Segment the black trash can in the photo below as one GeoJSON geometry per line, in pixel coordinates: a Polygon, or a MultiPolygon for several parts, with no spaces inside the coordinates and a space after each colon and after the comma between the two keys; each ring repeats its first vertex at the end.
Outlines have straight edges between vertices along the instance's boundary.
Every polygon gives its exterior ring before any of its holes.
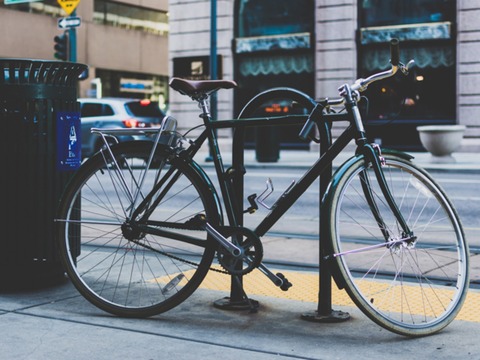
{"type": "Polygon", "coordinates": [[[279,137],[277,129],[273,126],[261,126],[255,128],[255,138],[256,154],[256,158],[258,162],[277,162],[279,159],[280,148],[279,137]]]}
{"type": "Polygon", "coordinates": [[[1,136],[0,147],[3,160],[1,193],[0,197],[3,210],[0,220],[1,227],[0,250],[0,288],[14,286],[23,287],[55,282],[63,278],[63,270],[56,251],[54,231],[54,218],[59,199],[67,182],[81,161],[79,132],[80,117],[77,96],[78,76],[87,69],[86,65],[66,62],[20,59],[0,59],[0,120],[1,136]]]}

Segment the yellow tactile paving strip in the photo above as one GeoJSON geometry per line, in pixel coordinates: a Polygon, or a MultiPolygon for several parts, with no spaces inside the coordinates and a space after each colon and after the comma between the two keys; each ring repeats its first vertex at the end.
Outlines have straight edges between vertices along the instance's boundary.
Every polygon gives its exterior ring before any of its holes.
{"type": "MultiPolygon", "coordinates": [[[[243,278],[243,286],[247,294],[289,299],[293,300],[317,303],[318,301],[319,278],[318,274],[306,272],[290,271],[281,271],[293,285],[289,290],[285,292],[275,286],[261,273],[257,269],[243,278]]],[[[480,292],[476,290],[470,290],[461,311],[455,319],[475,322],[480,322],[480,292]]],[[[231,281],[229,276],[221,273],[210,271],[207,275],[200,287],[211,290],[226,291],[230,291],[231,281]]],[[[332,287],[332,304],[339,306],[355,306],[347,294],[344,290],[338,290],[334,284],[332,287]]]]}

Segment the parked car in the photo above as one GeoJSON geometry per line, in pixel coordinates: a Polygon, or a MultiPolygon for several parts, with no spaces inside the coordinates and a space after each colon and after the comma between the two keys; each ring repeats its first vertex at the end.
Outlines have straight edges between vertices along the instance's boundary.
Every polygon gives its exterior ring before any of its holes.
{"type": "MultiPolygon", "coordinates": [[[[146,100],[119,98],[79,98],[81,109],[81,129],[82,157],[89,157],[99,150],[103,146],[103,142],[98,135],[91,134],[91,128],[145,128],[159,125],[165,115],[160,109],[157,102],[146,100]]],[[[121,142],[129,140],[133,140],[133,136],[120,136],[116,138],[121,142]]]]}

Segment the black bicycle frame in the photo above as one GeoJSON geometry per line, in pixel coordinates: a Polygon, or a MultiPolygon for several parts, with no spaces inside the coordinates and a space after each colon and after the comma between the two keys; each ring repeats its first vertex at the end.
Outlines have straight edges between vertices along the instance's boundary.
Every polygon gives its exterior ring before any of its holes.
{"type": "MultiPolygon", "coordinates": [[[[361,120],[357,119],[359,115],[357,106],[355,101],[352,107],[347,106],[347,111],[343,113],[329,113],[321,112],[321,117],[314,120],[321,134],[327,137],[328,148],[323,151],[321,156],[309,170],[285,193],[276,201],[275,206],[253,231],[258,237],[264,236],[275,224],[305,192],[322,173],[331,168],[333,160],[342,152],[353,138],[357,143],[357,154],[362,154],[365,158],[366,163],[371,164],[382,192],[391,210],[401,226],[405,236],[412,235],[390,192],[385,179],[379,157],[372,145],[367,143],[362,129],[357,128],[361,120]],[[341,135],[332,144],[329,137],[331,124],[340,121],[348,121],[349,125],[341,135]]],[[[241,226],[242,222],[238,218],[238,214],[243,213],[242,204],[236,196],[234,187],[231,181],[235,175],[235,169],[226,172],[224,166],[219,147],[216,140],[215,130],[225,128],[242,129],[246,127],[257,126],[278,126],[304,123],[306,116],[293,115],[273,118],[262,118],[240,119],[213,121],[209,114],[202,115],[206,128],[189,148],[178,156],[188,159],[193,158],[204,142],[208,140],[222,195],[226,214],[231,228],[241,226]]],[[[373,194],[364,186],[364,192],[373,214],[386,241],[389,241],[388,236],[384,230],[386,227],[376,205],[373,194]]],[[[161,187],[158,183],[134,212],[139,214],[144,207],[148,205],[153,195],[161,187]]],[[[142,230],[157,235],[172,236],[172,232],[141,226],[142,230]]],[[[195,242],[194,238],[188,240],[188,236],[176,237],[179,241],[195,242]]],[[[148,225],[161,226],[162,224],[152,223],[148,225]]]]}
{"type": "MultiPolygon", "coordinates": [[[[358,142],[357,153],[363,154],[367,163],[371,164],[380,185],[381,190],[390,208],[403,230],[406,236],[410,236],[411,232],[396,204],[387,185],[378,155],[372,145],[364,142],[362,133],[359,141],[359,132],[355,125],[355,120],[352,120],[353,112],[342,113],[322,114],[321,119],[314,119],[318,127],[326,126],[330,127],[330,123],[349,120],[350,124],[346,129],[331,145],[314,164],[300,179],[292,188],[282,195],[268,215],[261,222],[253,232],[260,237],[266,234],[275,224],[305,192],[317,178],[321,176],[331,165],[334,159],[342,152],[353,138],[358,142]]],[[[224,128],[237,128],[267,125],[271,126],[302,123],[299,119],[305,120],[305,116],[284,116],[286,117],[241,119],[222,121],[211,121],[207,123],[207,128],[199,138],[203,142],[208,136],[209,130],[224,128]]],[[[215,142],[211,141],[213,159],[224,198],[225,211],[229,220],[233,219],[229,226],[237,226],[238,222],[235,215],[241,210],[235,202],[234,189],[229,184],[225,179],[225,174],[223,164],[218,146],[215,142]]],[[[371,208],[382,232],[386,228],[378,211],[378,207],[374,204],[371,208]]],[[[365,191],[365,195],[369,203],[375,204],[375,200],[371,192],[365,191]]],[[[189,155],[194,155],[195,151],[189,155]]]]}

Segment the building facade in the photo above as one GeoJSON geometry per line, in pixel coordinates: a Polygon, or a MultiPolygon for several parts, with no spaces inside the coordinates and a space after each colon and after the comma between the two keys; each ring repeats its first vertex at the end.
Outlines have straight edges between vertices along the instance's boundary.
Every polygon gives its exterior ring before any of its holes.
{"type": "MultiPolygon", "coordinates": [[[[76,60],[89,66],[88,78],[80,82],[80,97],[93,96],[105,96],[147,98],[158,100],[164,105],[168,100],[168,0],[80,0],[73,15],[81,18],[81,25],[76,28],[76,60]]],[[[0,30],[3,35],[0,50],[0,58],[20,58],[54,60],[54,37],[65,32],[59,27],[58,20],[68,15],[55,0],[44,0],[40,2],[34,2],[11,5],[0,4],[0,30]]]]}
{"type": "MultiPolygon", "coordinates": [[[[370,98],[367,128],[372,137],[386,145],[408,150],[418,150],[420,146],[416,126],[430,124],[462,124],[468,126],[462,146],[464,151],[480,150],[480,60],[480,24],[476,20],[480,14],[480,1],[452,0],[296,0],[217,0],[217,51],[220,64],[220,77],[237,81],[239,89],[218,92],[218,116],[222,118],[234,118],[247,100],[262,90],[278,86],[289,86],[301,90],[314,98],[335,97],[338,86],[387,68],[389,64],[388,41],[394,37],[401,39],[401,61],[415,59],[416,65],[407,77],[398,76],[391,80],[371,87],[366,94],[370,98]]],[[[208,78],[208,57],[210,52],[211,0],[170,0],[169,71],[170,75],[194,78],[208,78]]],[[[171,92],[170,99],[171,109],[183,126],[188,127],[198,122],[198,108],[186,97],[171,92]]],[[[305,148],[292,137],[292,129],[284,129],[281,137],[282,147],[305,148]]],[[[229,137],[226,129],[223,135],[229,137]]]]}

